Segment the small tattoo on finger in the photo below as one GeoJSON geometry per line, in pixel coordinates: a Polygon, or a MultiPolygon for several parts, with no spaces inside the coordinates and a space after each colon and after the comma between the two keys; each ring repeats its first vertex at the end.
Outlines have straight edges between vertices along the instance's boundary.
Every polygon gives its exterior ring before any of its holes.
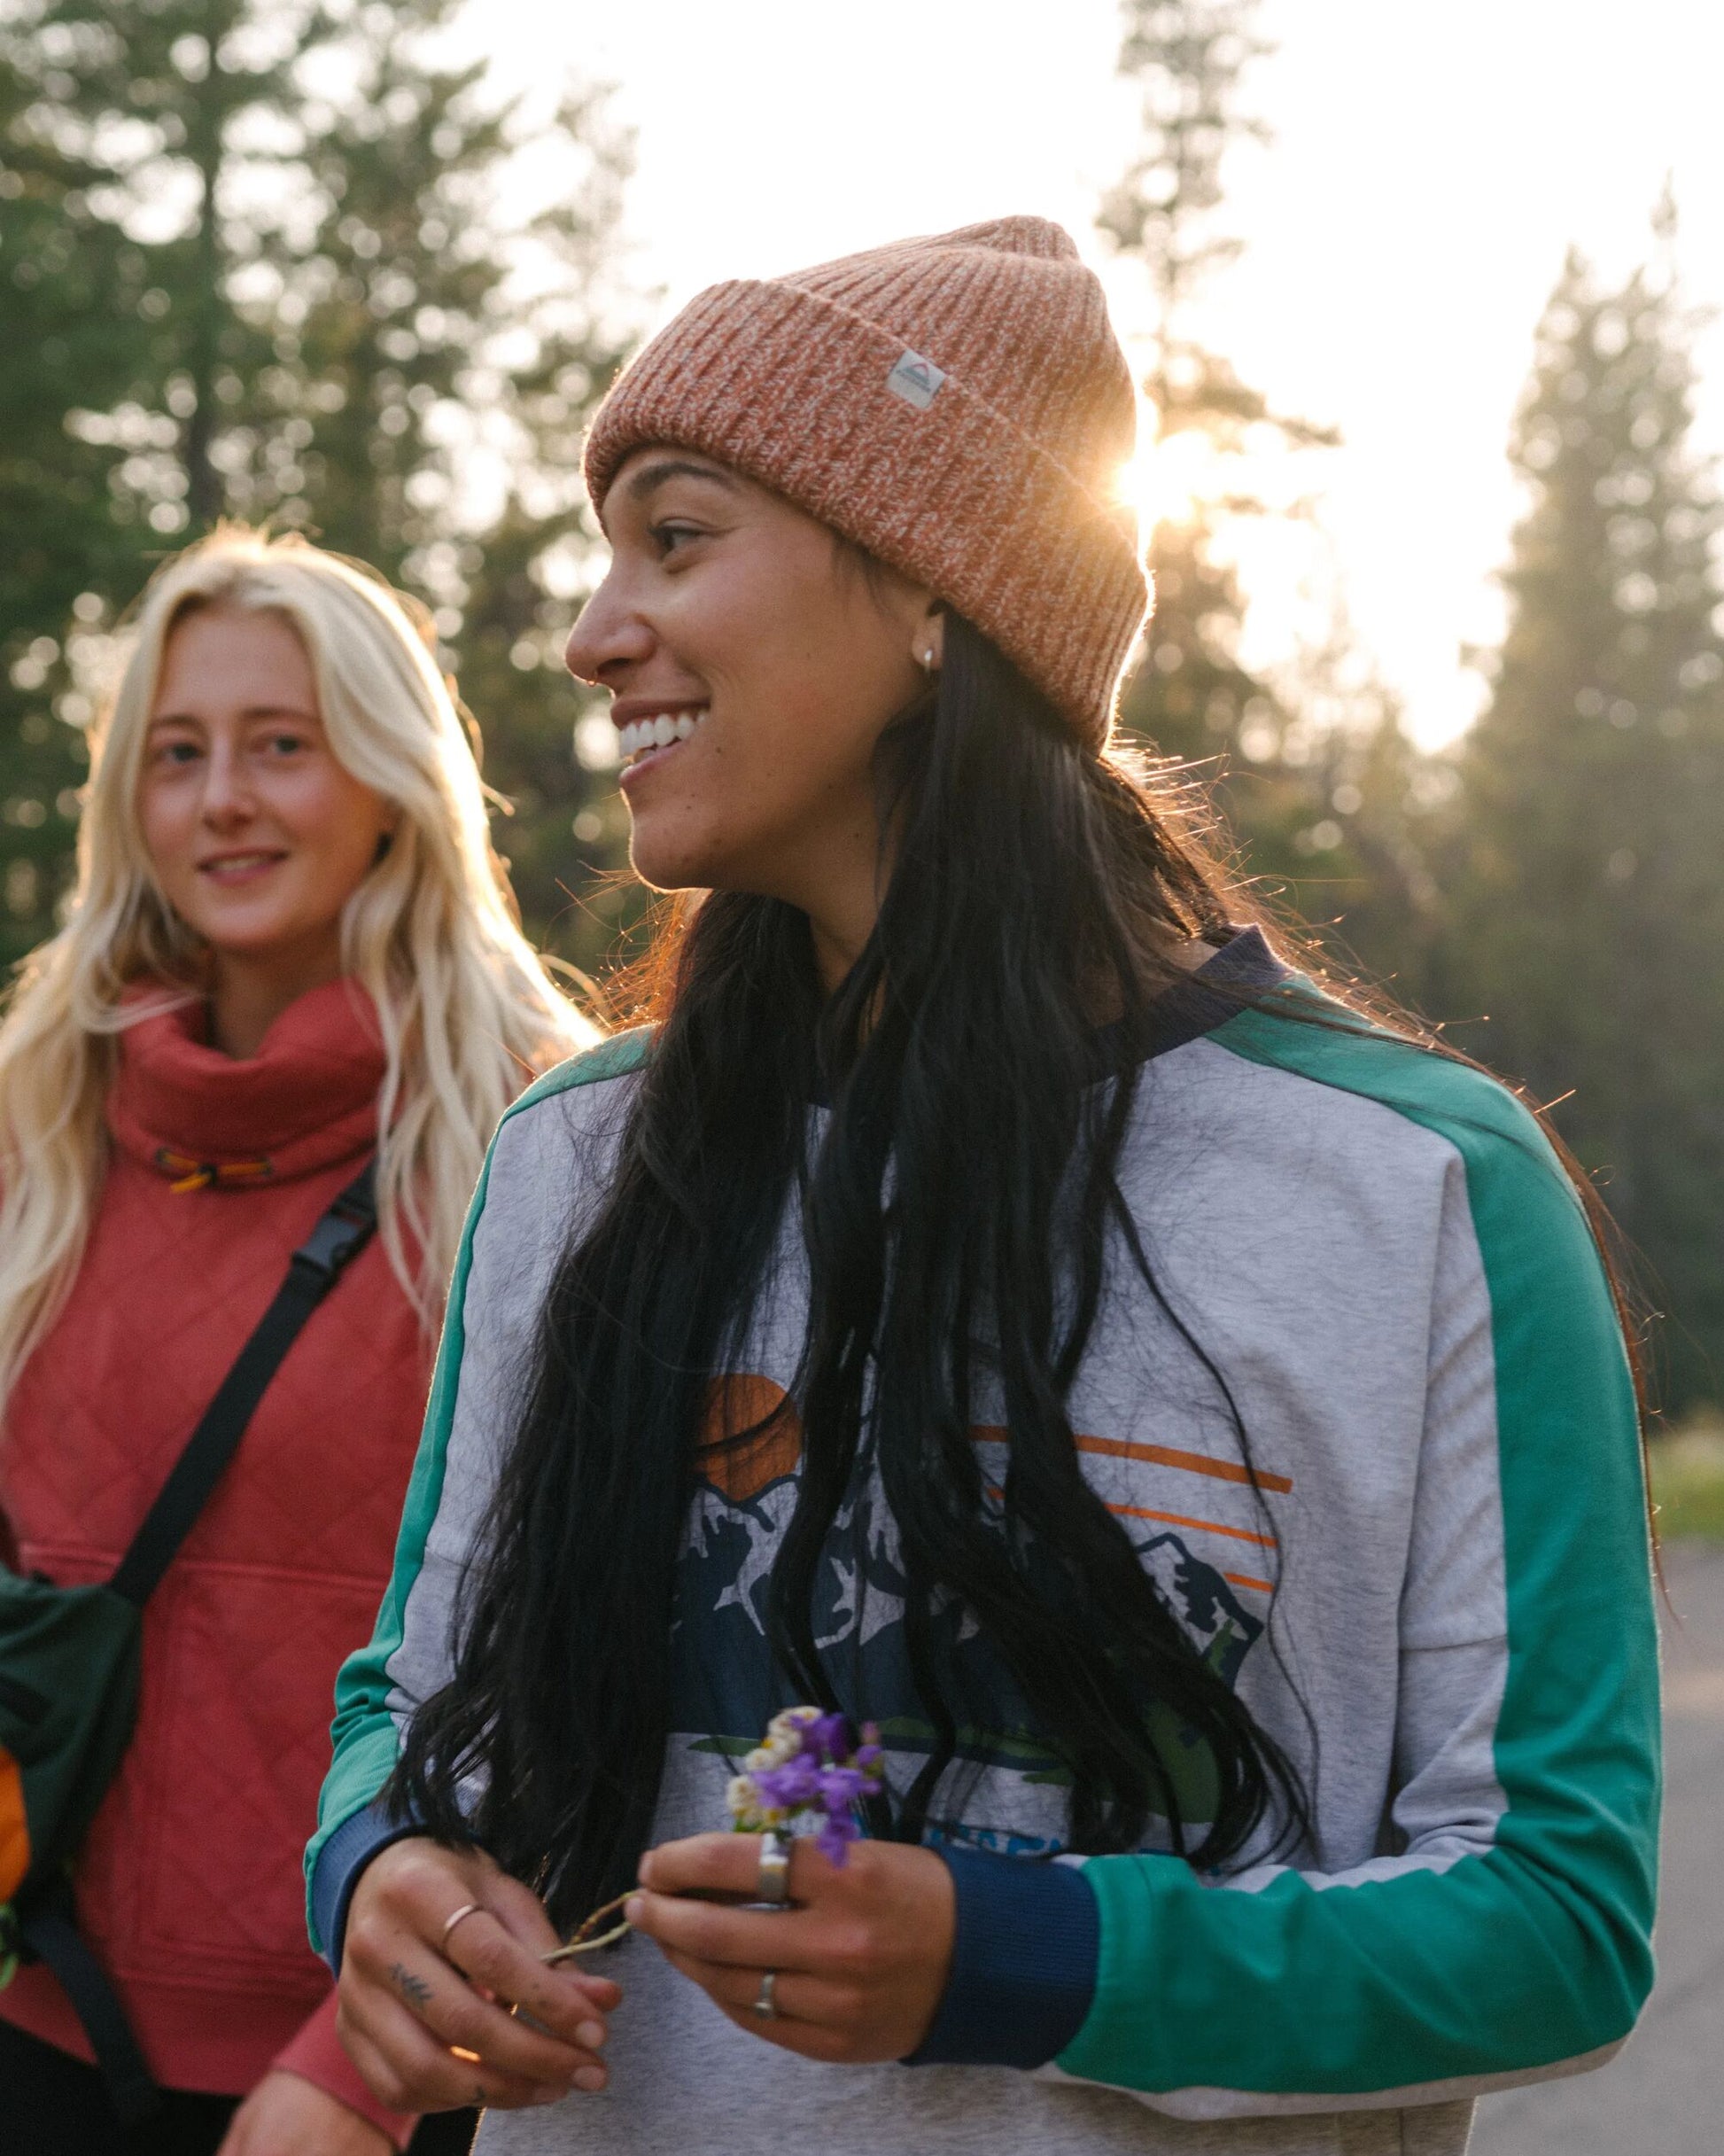
{"type": "Polygon", "coordinates": [[[389,1972],[390,1981],[400,1995],[415,2008],[423,2008],[432,1998],[432,1989],[430,1984],[398,1961],[392,1965],[389,1972]]]}

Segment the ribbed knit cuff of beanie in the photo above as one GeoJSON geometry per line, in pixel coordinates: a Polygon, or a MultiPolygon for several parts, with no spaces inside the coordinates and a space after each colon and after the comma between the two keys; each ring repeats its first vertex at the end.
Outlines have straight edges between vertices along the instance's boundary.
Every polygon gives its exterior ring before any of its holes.
{"type": "Polygon", "coordinates": [[[1107,743],[1121,672],[1145,619],[1149,596],[1132,514],[1115,494],[1116,473],[1133,448],[1136,414],[1130,377],[1098,282],[1059,225],[1018,216],[892,245],[774,279],[726,282],[700,293],[625,369],[596,414],[586,447],[586,479],[597,507],[624,460],[638,447],[669,443],[699,451],[767,486],[936,595],[990,637],[1091,748],[1107,743]]]}

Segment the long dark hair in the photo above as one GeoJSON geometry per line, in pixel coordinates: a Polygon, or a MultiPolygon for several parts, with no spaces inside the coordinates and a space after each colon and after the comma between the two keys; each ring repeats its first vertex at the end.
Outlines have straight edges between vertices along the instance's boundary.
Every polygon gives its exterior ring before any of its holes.
{"type": "Polygon", "coordinates": [[[1136,1234],[1114,1178],[1153,1003],[1182,975],[1167,953],[1176,939],[1223,940],[1241,905],[1166,790],[1080,746],[1044,698],[973,627],[949,614],[938,688],[887,729],[879,769],[892,867],[871,939],[835,995],[821,992],[805,915],[776,899],[718,892],[681,908],[659,946],[656,1030],[602,1210],[561,1261],[542,1322],[536,1374],[467,1583],[452,1681],[415,1716],[392,1791],[439,1837],[479,1840],[567,1923],[630,1882],[650,1833],[670,1722],[675,1577],[709,1382],[739,1343],[764,1280],[787,1199],[799,1200],[811,1264],[811,1313],[796,1395],[804,1432],[799,1491],[766,1594],[769,1649],[797,1697],[866,1716],[868,1700],[839,1697],[814,1638],[815,1576],[867,1448],[902,1545],[905,1654],[935,1740],[926,1763],[874,1829],[916,1840],[975,1715],[945,1612],[967,1612],[1021,1695],[1030,1726],[1070,1777],[1068,1844],[1088,1854],[1133,1849],[1158,1819],[1194,1863],[1220,1864],[1264,1832],[1296,1836],[1306,1817],[1297,1771],[1186,1635],[1082,1468],[1066,1400],[1102,1302],[1108,1249],[1122,1249],[1200,1356],[1136,1234]],[[1212,1762],[1214,1802],[1199,1833],[1154,1733],[1169,1717],[1212,1762]],[[1003,1402],[1008,1468],[990,1490],[971,1431],[982,1389],[1003,1402]],[[808,1103],[824,1095],[832,1113],[811,1159],[808,1103]],[[478,1772],[478,1810],[463,1814],[462,1784],[478,1772]],[[1098,1067],[1099,1039],[1127,1048],[1098,1067]]]}

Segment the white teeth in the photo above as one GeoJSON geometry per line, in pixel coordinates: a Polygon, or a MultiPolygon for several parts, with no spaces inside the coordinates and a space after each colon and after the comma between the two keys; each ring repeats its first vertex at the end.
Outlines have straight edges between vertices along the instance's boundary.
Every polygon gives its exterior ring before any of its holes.
{"type": "Polygon", "coordinates": [[[624,725],[619,733],[620,759],[625,764],[640,755],[690,739],[707,718],[707,710],[703,708],[678,714],[662,713],[624,725]]]}

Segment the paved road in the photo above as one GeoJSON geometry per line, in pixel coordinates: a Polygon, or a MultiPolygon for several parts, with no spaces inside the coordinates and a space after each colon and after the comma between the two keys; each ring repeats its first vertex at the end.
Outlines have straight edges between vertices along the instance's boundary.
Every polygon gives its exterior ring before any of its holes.
{"type": "Polygon", "coordinates": [[[1509,2092],[1481,2103],[1470,2156],[1718,2156],[1724,2148],[1724,1550],[1688,1544],[1672,1548],[1666,1559],[1676,1621],[1666,1616],[1666,1789],[1658,1983],[1639,2028],[1623,2053],[1599,2073],[1509,2092]]]}

